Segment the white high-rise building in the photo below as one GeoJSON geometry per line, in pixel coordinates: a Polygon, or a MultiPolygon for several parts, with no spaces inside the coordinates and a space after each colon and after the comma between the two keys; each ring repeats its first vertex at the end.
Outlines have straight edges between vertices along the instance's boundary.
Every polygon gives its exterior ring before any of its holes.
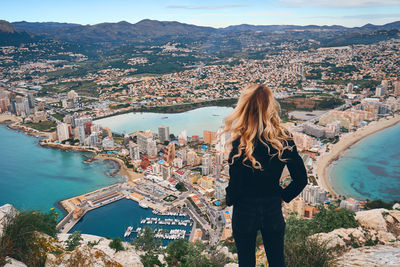
{"type": "Polygon", "coordinates": [[[394,95],[396,96],[400,96],[400,81],[398,80],[399,81],[395,81],[394,84],[394,95]]]}
{"type": "Polygon", "coordinates": [[[351,94],[352,92],[353,94],[354,85],[352,83],[348,83],[347,85],[346,92],[351,94]]]}
{"type": "Polygon", "coordinates": [[[78,137],[80,141],[80,144],[83,144],[86,136],[85,132],[85,128],[84,125],[81,125],[77,127],[78,131],[78,137]]]}
{"type": "Polygon", "coordinates": [[[140,152],[141,152],[150,156],[153,157],[157,155],[157,150],[156,143],[151,134],[149,133],[139,133],[135,136],[137,136],[137,143],[139,147],[140,152]]]}
{"type": "Polygon", "coordinates": [[[205,176],[210,174],[212,166],[212,163],[211,154],[207,154],[209,153],[205,154],[204,154],[202,158],[202,165],[201,167],[202,171],[202,175],[205,176]]]}
{"type": "Polygon", "coordinates": [[[381,85],[379,85],[376,87],[376,91],[375,96],[379,97],[383,97],[385,94],[385,87],[381,85]]]}
{"type": "Polygon", "coordinates": [[[133,142],[131,141],[130,140],[129,145],[130,156],[132,160],[140,160],[140,153],[139,146],[133,142]]]}
{"type": "Polygon", "coordinates": [[[309,184],[303,189],[303,190],[300,195],[300,197],[304,198],[304,199],[307,203],[314,204],[320,204],[325,203],[323,202],[327,200],[326,193],[327,192],[318,186],[316,186],[309,184]]]}
{"type": "Polygon", "coordinates": [[[216,199],[222,200],[225,199],[226,194],[226,190],[225,190],[228,185],[228,181],[226,179],[220,178],[215,180],[215,191],[214,195],[216,199]]]}
{"type": "Polygon", "coordinates": [[[158,132],[160,143],[165,143],[163,142],[168,141],[170,140],[169,127],[170,126],[159,126],[158,128],[158,132]]]}
{"type": "Polygon", "coordinates": [[[68,124],[64,123],[61,123],[57,125],[57,133],[58,139],[59,141],[63,141],[69,139],[69,131],[68,124]]]}
{"type": "Polygon", "coordinates": [[[98,140],[98,132],[92,132],[89,137],[89,146],[93,147],[97,146],[98,140]]]}

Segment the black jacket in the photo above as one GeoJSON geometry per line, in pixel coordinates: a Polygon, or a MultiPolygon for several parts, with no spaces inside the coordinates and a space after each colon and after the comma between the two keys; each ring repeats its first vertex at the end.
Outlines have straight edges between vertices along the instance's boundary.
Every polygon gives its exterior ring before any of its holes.
{"type": "MultiPolygon", "coordinates": [[[[287,202],[289,202],[299,194],[307,184],[307,173],[302,159],[299,155],[295,144],[293,140],[288,140],[288,144],[293,150],[285,149],[281,157],[289,159],[286,163],[279,160],[277,155],[271,157],[268,153],[268,148],[256,138],[253,155],[261,164],[263,171],[245,166],[241,163],[245,156],[243,151],[241,156],[234,159],[233,165],[230,165],[229,172],[230,177],[229,184],[226,189],[226,203],[229,207],[234,204],[241,198],[280,198],[287,202]],[[278,184],[285,164],[287,166],[293,181],[284,189],[278,184]]],[[[229,156],[228,163],[232,163],[232,157],[238,153],[238,147],[240,143],[240,137],[232,142],[232,150],[229,156]]],[[[278,152],[271,146],[269,146],[272,154],[278,152]]],[[[251,162],[247,160],[246,164],[251,166],[251,162]]]]}

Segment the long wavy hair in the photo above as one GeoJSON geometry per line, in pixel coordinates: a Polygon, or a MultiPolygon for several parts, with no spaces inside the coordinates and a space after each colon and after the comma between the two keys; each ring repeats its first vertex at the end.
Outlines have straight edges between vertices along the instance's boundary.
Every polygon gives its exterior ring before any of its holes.
{"type": "Polygon", "coordinates": [[[244,150],[245,156],[242,163],[249,167],[245,162],[249,160],[253,168],[262,170],[262,166],[253,156],[254,147],[256,138],[264,145],[266,146],[270,155],[273,156],[277,155],[279,159],[284,162],[288,159],[282,159],[283,150],[292,148],[288,144],[288,140],[294,139],[287,129],[280,125],[280,118],[278,113],[280,109],[280,105],[274,98],[272,90],[265,85],[256,84],[249,86],[243,90],[236,106],[232,113],[225,118],[225,125],[224,129],[219,135],[230,131],[230,137],[226,144],[226,148],[230,151],[232,148],[232,142],[241,136],[238,149],[238,153],[232,157],[232,161],[228,164],[232,164],[234,159],[241,156],[244,150]],[[277,152],[271,155],[270,144],[277,152]]]}

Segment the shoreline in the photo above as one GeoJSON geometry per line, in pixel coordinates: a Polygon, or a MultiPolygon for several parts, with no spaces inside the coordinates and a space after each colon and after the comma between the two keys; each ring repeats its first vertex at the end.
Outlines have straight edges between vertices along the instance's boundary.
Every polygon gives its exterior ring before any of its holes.
{"type": "Polygon", "coordinates": [[[335,198],[341,195],[334,191],[332,184],[330,184],[327,173],[328,168],[334,161],[338,160],[343,153],[353,145],[368,136],[395,125],[400,122],[400,115],[395,113],[394,117],[388,118],[381,118],[377,121],[372,121],[367,125],[361,128],[354,132],[348,133],[343,135],[337,143],[329,146],[330,151],[323,154],[317,158],[315,166],[318,179],[318,184],[321,186],[335,198]]]}

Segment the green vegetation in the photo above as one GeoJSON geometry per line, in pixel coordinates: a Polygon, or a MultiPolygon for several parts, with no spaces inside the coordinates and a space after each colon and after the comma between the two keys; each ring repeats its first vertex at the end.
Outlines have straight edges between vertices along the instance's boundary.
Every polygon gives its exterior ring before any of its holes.
{"type": "Polygon", "coordinates": [[[62,121],[65,116],[64,114],[56,113],[52,115],[53,117],[60,121],[62,121]]]}
{"type": "Polygon", "coordinates": [[[133,245],[138,249],[142,250],[146,252],[156,252],[160,251],[161,244],[161,240],[157,239],[155,239],[155,232],[148,226],[147,226],[138,233],[138,237],[134,239],[133,238],[132,245],[133,245]]]}
{"type": "Polygon", "coordinates": [[[330,97],[332,98],[324,98],[317,103],[315,108],[318,109],[332,109],[336,107],[344,104],[345,102],[345,101],[339,98],[334,98],[330,97]]]}
{"type": "Polygon", "coordinates": [[[82,243],[80,242],[84,239],[81,237],[81,233],[80,231],[76,231],[72,233],[65,242],[66,246],[66,248],[68,251],[72,251],[78,246],[82,243]]]}
{"type": "Polygon", "coordinates": [[[116,237],[118,238],[114,238],[109,244],[109,247],[115,250],[116,252],[124,250],[123,244],[122,243],[122,239],[120,237],[116,237]]]}
{"type": "Polygon", "coordinates": [[[47,132],[51,132],[55,130],[57,125],[56,124],[55,122],[51,121],[41,121],[43,122],[33,123],[34,122],[26,123],[22,124],[25,125],[27,127],[38,130],[38,131],[47,132]]]}
{"type": "Polygon", "coordinates": [[[111,109],[117,109],[126,108],[130,106],[131,105],[127,103],[125,104],[113,104],[108,107],[111,109]]]}
{"type": "Polygon", "coordinates": [[[51,241],[37,234],[37,232],[46,234],[55,239],[57,232],[56,227],[58,214],[52,209],[50,212],[46,213],[39,211],[26,211],[14,216],[7,216],[4,223],[3,233],[0,239],[0,265],[5,264],[5,257],[8,256],[25,263],[29,266],[43,266],[45,261],[47,252],[57,252],[57,249],[53,248],[49,242],[51,241]]]}
{"type": "Polygon", "coordinates": [[[160,262],[157,255],[156,255],[152,252],[148,252],[145,254],[140,256],[141,261],[144,266],[145,267],[152,267],[156,266],[160,267],[164,267],[165,265],[160,262]]]}
{"type": "Polygon", "coordinates": [[[183,192],[187,191],[187,190],[183,182],[180,182],[174,187],[181,192],[183,192]]]}
{"type": "Polygon", "coordinates": [[[390,210],[392,209],[394,204],[396,203],[400,203],[400,200],[388,202],[385,202],[379,199],[377,200],[367,200],[367,204],[366,202],[365,207],[367,209],[373,209],[382,208],[390,210]]]}
{"type": "Polygon", "coordinates": [[[165,259],[169,266],[174,266],[189,267],[193,266],[198,267],[206,266],[213,267],[222,267],[230,261],[223,254],[216,252],[215,248],[210,247],[208,252],[211,258],[207,258],[202,252],[206,250],[206,244],[199,242],[192,243],[184,239],[173,240],[167,247],[166,250],[166,255],[165,259]]]}
{"type": "Polygon", "coordinates": [[[311,237],[310,236],[317,233],[328,232],[338,228],[350,228],[358,226],[357,221],[355,219],[355,213],[346,209],[335,209],[335,206],[329,205],[327,209],[322,206],[318,207],[319,211],[312,220],[302,218],[298,219],[292,216],[286,220],[285,243],[285,255],[288,266],[330,266],[334,260],[334,253],[336,252],[336,248],[327,248],[327,242],[323,242],[317,238],[311,237]]]}

